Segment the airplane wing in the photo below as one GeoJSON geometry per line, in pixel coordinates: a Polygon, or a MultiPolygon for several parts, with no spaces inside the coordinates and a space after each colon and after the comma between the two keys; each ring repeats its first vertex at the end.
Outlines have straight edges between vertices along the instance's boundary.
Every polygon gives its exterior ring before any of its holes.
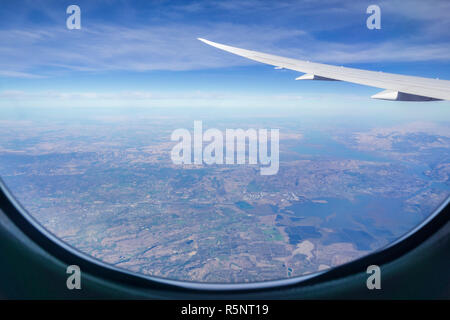
{"type": "Polygon", "coordinates": [[[301,72],[306,73],[295,80],[336,80],[350,82],[385,89],[385,90],[372,96],[372,98],[377,99],[399,101],[425,101],[450,100],[450,81],[403,75],[364,70],[310,62],[263,53],[230,46],[217,43],[200,38],[197,39],[202,42],[225,51],[256,61],[274,66],[278,69],[288,69],[301,72]]]}

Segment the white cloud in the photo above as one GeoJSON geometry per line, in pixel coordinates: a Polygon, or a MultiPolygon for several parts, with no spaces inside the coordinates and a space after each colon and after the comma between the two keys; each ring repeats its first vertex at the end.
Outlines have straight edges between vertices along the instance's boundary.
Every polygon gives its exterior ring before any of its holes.
{"type": "Polygon", "coordinates": [[[20,72],[8,70],[0,70],[0,76],[17,78],[34,79],[39,79],[44,78],[43,76],[25,72],[20,72]]]}
{"type": "MultiPolygon", "coordinates": [[[[28,100],[41,99],[57,100],[61,101],[66,100],[95,100],[99,99],[108,100],[156,100],[175,99],[179,100],[190,99],[203,99],[207,100],[214,99],[219,100],[241,98],[260,98],[261,94],[246,94],[230,92],[192,91],[185,92],[177,91],[163,93],[158,91],[130,91],[108,92],[91,92],[87,91],[77,92],[47,91],[40,91],[34,92],[19,90],[6,90],[0,92],[0,99],[6,99],[22,101],[28,100]]],[[[284,94],[269,94],[267,96],[281,100],[302,99],[300,95],[284,94]]]]}
{"type": "Polygon", "coordinates": [[[50,68],[44,74],[51,74],[56,69],[66,69],[74,71],[103,71],[116,70],[137,71],[160,70],[186,70],[247,64],[247,61],[231,56],[225,56],[195,39],[200,36],[206,36],[216,39],[232,39],[234,35],[239,35],[238,42],[250,44],[255,43],[263,44],[303,35],[302,31],[294,30],[259,28],[222,24],[212,28],[207,28],[178,25],[151,27],[131,28],[108,25],[100,25],[76,31],[51,28],[34,32],[30,30],[0,30],[0,38],[4,39],[0,45],[0,68],[5,76],[8,71],[11,76],[24,74],[31,70],[41,69],[46,67],[50,68]]]}
{"type": "Polygon", "coordinates": [[[272,93],[264,94],[242,93],[227,92],[191,91],[186,92],[176,91],[162,93],[157,91],[129,91],[107,92],[90,92],[86,91],[74,92],[50,91],[38,91],[6,90],[0,92],[0,107],[9,107],[23,108],[35,107],[40,108],[44,106],[60,108],[66,107],[75,108],[81,107],[108,108],[122,107],[126,108],[133,107],[190,107],[220,108],[223,107],[253,107],[260,108],[278,106],[296,106],[305,99],[301,95],[295,94],[280,94],[272,93]]]}
{"type": "MultiPolygon", "coordinates": [[[[83,25],[83,29],[70,31],[53,25],[44,27],[33,26],[0,30],[0,75],[7,77],[33,78],[58,74],[68,71],[97,72],[116,70],[143,72],[151,70],[186,70],[225,67],[252,64],[253,62],[210,48],[195,39],[201,37],[241,47],[308,60],[329,63],[420,61],[430,60],[449,61],[449,41],[440,41],[439,37],[450,24],[448,16],[449,3],[442,1],[408,1],[408,5],[398,0],[381,1],[382,14],[427,22],[421,33],[408,36],[403,39],[391,39],[342,44],[338,41],[320,40],[312,35],[318,30],[335,30],[356,20],[348,16],[360,14],[364,17],[363,5],[348,1],[327,0],[318,5],[311,1],[280,1],[275,3],[251,1],[202,2],[171,7],[167,15],[179,15],[190,12],[203,12],[212,6],[218,9],[242,14],[280,19],[275,13],[281,12],[290,18],[317,15],[319,20],[312,26],[299,20],[298,28],[275,26],[267,19],[264,23],[245,24],[217,21],[199,23],[186,21],[143,25],[98,23],[91,21],[83,25]],[[340,22],[327,23],[327,17],[335,17],[340,22]],[[429,38],[437,41],[426,41],[425,37],[429,38]]],[[[48,12],[55,21],[58,16],[53,12],[48,12]]]]}

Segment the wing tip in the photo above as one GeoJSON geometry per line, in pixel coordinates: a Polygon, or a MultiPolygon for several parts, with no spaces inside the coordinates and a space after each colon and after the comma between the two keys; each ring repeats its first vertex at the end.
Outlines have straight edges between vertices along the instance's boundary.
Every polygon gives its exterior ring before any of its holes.
{"type": "Polygon", "coordinates": [[[197,39],[202,42],[206,44],[214,47],[221,48],[221,46],[225,46],[224,45],[211,41],[208,40],[203,38],[198,37],[197,39]]]}

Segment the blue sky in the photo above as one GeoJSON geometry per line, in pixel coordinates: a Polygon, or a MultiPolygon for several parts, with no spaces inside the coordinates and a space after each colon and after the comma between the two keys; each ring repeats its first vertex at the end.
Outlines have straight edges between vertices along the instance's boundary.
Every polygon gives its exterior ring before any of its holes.
{"type": "MultiPolygon", "coordinates": [[[[450,79],[450,2],[445,0],[325,1],[257,1],[253,0],[207,1],[124,1],[117,0],[91,1],[38,1],[4,0],[0,5],[0,106],[37,107],[115,106],[202,107],[262,107],[307,105],[311,107],[365,105],[377,108],[392,108],[384,102],[370,100],[369,96],[381,90],[345,83],[301,82],[293,81],[299,74],[291,71],[282,71],[223,52],[199,42],[197,37],[254,50],[307,60],[405,74],[450,79]],[[81,7],[82,30],[66,30],[66,7],[74,3],[81,7]],[[380,5],[382,30],[367,30],[366,25],[366,8],[371,4],[380,5]]],[[[441,102],[434,110],[449,109],[448,102],[441,102]]]]}

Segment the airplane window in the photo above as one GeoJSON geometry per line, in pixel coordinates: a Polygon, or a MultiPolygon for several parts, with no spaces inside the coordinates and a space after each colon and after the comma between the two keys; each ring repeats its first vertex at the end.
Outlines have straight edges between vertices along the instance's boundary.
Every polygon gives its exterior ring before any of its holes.
{"type": "MultiPolygon", "coordinates": [[[[382,17],[391,16],[379,31],[366,27],[366,10],[343,1],[337,9],[312,7],[308,3],[269,4],[259,7],[203,2],[136,3],[132,4],[79,1],[71,10],[52,0],[47,7],[25,1],[5,1],[0,14],[0,87],[0,177],[21,205],[48,230],[73,247],[111,265],[145,275],[185,281],[216,283],[242,283],[286,279],[327,270],[371,253],[393,242],[422,222],[450,196],[450,105],[448,101],[419,102],[375,100],[369,97],[382,90],[336,81],[293,81],[300,72],[255,62],[211,47],[196,39],[200,36],[241,48],[335,65],[425,77],[450,79],[447,34],[437,31],[440,24],[449,22],[448,18],[424,19],[386,4],[382,17]],[[412,31],[405,29],[413,21],[418,21],[412,31]],[[323,24],[333,19],[337,25],[323,24]],[[404,32],[414,35],[404,40],[404,32]]],[[[435,1],[441,9],[449,5],[444,1],[435,1]]],[[[422,4],[430,15],[437,12],[422,4]]]]}

